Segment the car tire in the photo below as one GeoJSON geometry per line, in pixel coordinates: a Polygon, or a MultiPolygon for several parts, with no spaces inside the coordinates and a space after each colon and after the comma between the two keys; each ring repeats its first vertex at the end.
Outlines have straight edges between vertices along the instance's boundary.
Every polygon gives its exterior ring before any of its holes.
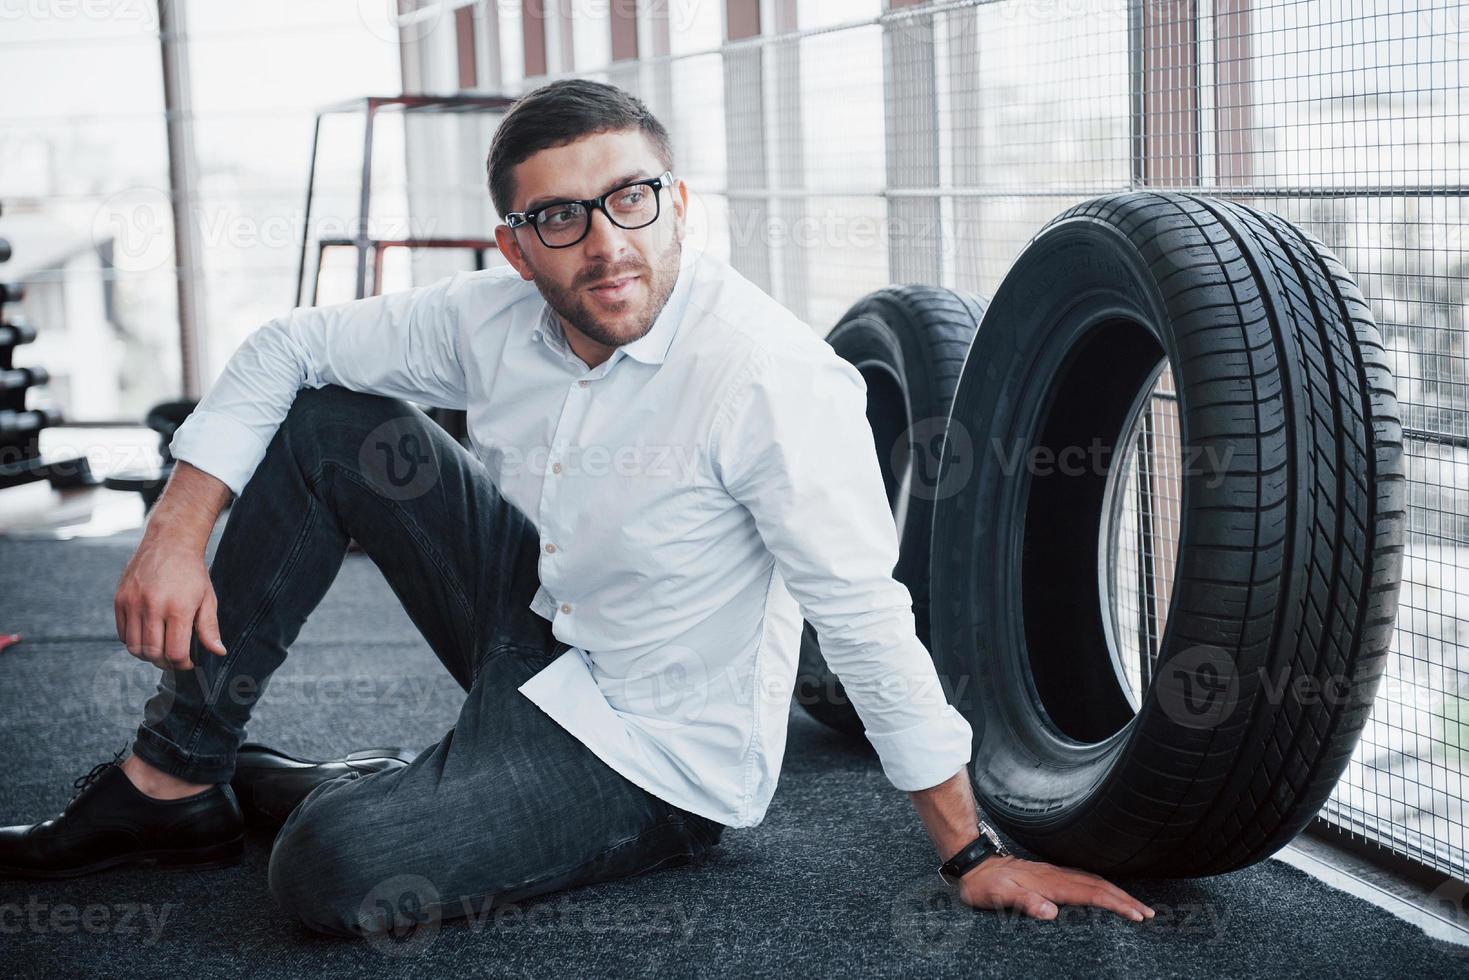
{"type": "MultiPolygon", "coordinates": [[[[825,337],[836,353],[858,368],[867,384],[869,424],[899,533],[900,556],[894,575],[912,595],[916,633],[926,648],[929,644],[928,583],[930,522],[937,489],[937,465],[951,398],[976,328],[987,301],[972,293],[925,285],[901,285],[879,289],[855,303],[825,337]]],[[[826,665],[814,627],[804,623],[795,698],[817,721],[855,738],[862,738],[864,727],[838,679],[826,665]]]]}
{"type": "Polygon", "coordinates": [[[1348,272],[1320,241],[1278,216],[1229,201],[1187,194],[1140,191],[1093,199],[1063,212],[1030,240],[994,294],[956,389],[950,422],[978,451],[959,490],[938,500],[932,530],[933,654],[975,735],[974,782],[982,808],[1019,845],[1044,859],[1108,874],[1183,877],[1219,874],[1259,861],[1290,841],[1323,806],[1349,761],[1371,709],[1388,653],[1400,583],[1405,524],[1405,462],[1394,384],[1373,315],[1348,272]],[[1165,368],[1174,383],[1176,449],[1161,441],[1168,401],[1150,391],[1165,368]],[[1133,453],[1131,418],[1152,427],[1154,452],[1133,453]],[[1136,498],[1134,522],[1157,547],[1144,553],[1124,528],[1136,498]],[[1151,637],[1132,605],[1153,609],[1151,637]],[[1152,577],[1117,575],[1129,561],[1152,577]],[[1139,652],[1135,690],[1126,652],[1139,652]]]}

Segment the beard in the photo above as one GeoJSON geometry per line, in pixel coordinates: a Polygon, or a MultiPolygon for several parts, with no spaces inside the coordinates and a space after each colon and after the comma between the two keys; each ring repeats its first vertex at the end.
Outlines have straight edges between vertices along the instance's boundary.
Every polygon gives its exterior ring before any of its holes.
{"type": "MultiPolygon", "coordinates": [[[[564,321],[595,342],[609,348],[628,344],[646,335],[674,290],[681,261],[681,238],[675,235],[668,248],[649,266],[638,262],[616,267],[599,266],[578,277],[577,283],[570,287],[564,287],[544,276],[537,276],[535,282],[547,303],[564,321]],[[594,300],[588,298],[585,287],[593,282],[627,275],[639,275],[645,295],[644,306],[631,317],[627,308],[610,313],[592,306],[594,300]]],[[[621,301],[618,307],[628,307],[635,299],[621,301]]]]}

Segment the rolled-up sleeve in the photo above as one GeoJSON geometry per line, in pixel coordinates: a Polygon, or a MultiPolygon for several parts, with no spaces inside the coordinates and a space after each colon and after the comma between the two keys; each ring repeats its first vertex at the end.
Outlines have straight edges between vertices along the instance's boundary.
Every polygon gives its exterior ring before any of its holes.
{"type": "Polygon", "coordinates": [[[749,510],[785,584],[819,637],[822,653],[850,697],[889,781],[900,790],[913,791],[934,787],[968,765],[972,752],[972,726],[947,700],[930,655],[916,635],[911,593],[892,574],[898,559],[898,538],[866,413],[866,384],[858,370],[823,342],[814,345],[802,341],[788,351],[753,350],[715,424],[711,440],[711,457],[726,490],[749,510]]]}
{"type": "Polygon", "coordinates": [[[464,408],[467,395],[453,298],[464,274],[456,273],[432,284],[380,296],[315,307],[299,308],[252,331],[231,357],[217,380],[169,443],[171,454],[217,477],[238,495],[255,470],[300,389],[330,384],[445,408],[464,408]]]}

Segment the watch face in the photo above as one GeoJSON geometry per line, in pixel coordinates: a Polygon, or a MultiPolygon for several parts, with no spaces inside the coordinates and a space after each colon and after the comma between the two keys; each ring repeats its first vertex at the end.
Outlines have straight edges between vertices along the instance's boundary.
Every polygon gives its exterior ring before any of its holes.
{"type": "Polygon", "coordinates": [[[1005,856],[1007,852],[1002,842],[993,828],[983,821],[980,821],[978,829],[990,845],[994,854],[1005,856]]]}

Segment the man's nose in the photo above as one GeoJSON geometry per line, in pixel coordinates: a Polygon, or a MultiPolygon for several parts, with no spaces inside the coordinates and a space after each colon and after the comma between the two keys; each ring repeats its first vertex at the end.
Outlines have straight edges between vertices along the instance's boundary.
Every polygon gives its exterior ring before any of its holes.
{"type": "Polygon", "coordinates": [[[591,212],[590,219],[591,225],[583,242],[584,250],[588,256],[613,260],[618,259],[628,251],[627,230],[616,225],[602,209],[594,208],[591,212]]]}

